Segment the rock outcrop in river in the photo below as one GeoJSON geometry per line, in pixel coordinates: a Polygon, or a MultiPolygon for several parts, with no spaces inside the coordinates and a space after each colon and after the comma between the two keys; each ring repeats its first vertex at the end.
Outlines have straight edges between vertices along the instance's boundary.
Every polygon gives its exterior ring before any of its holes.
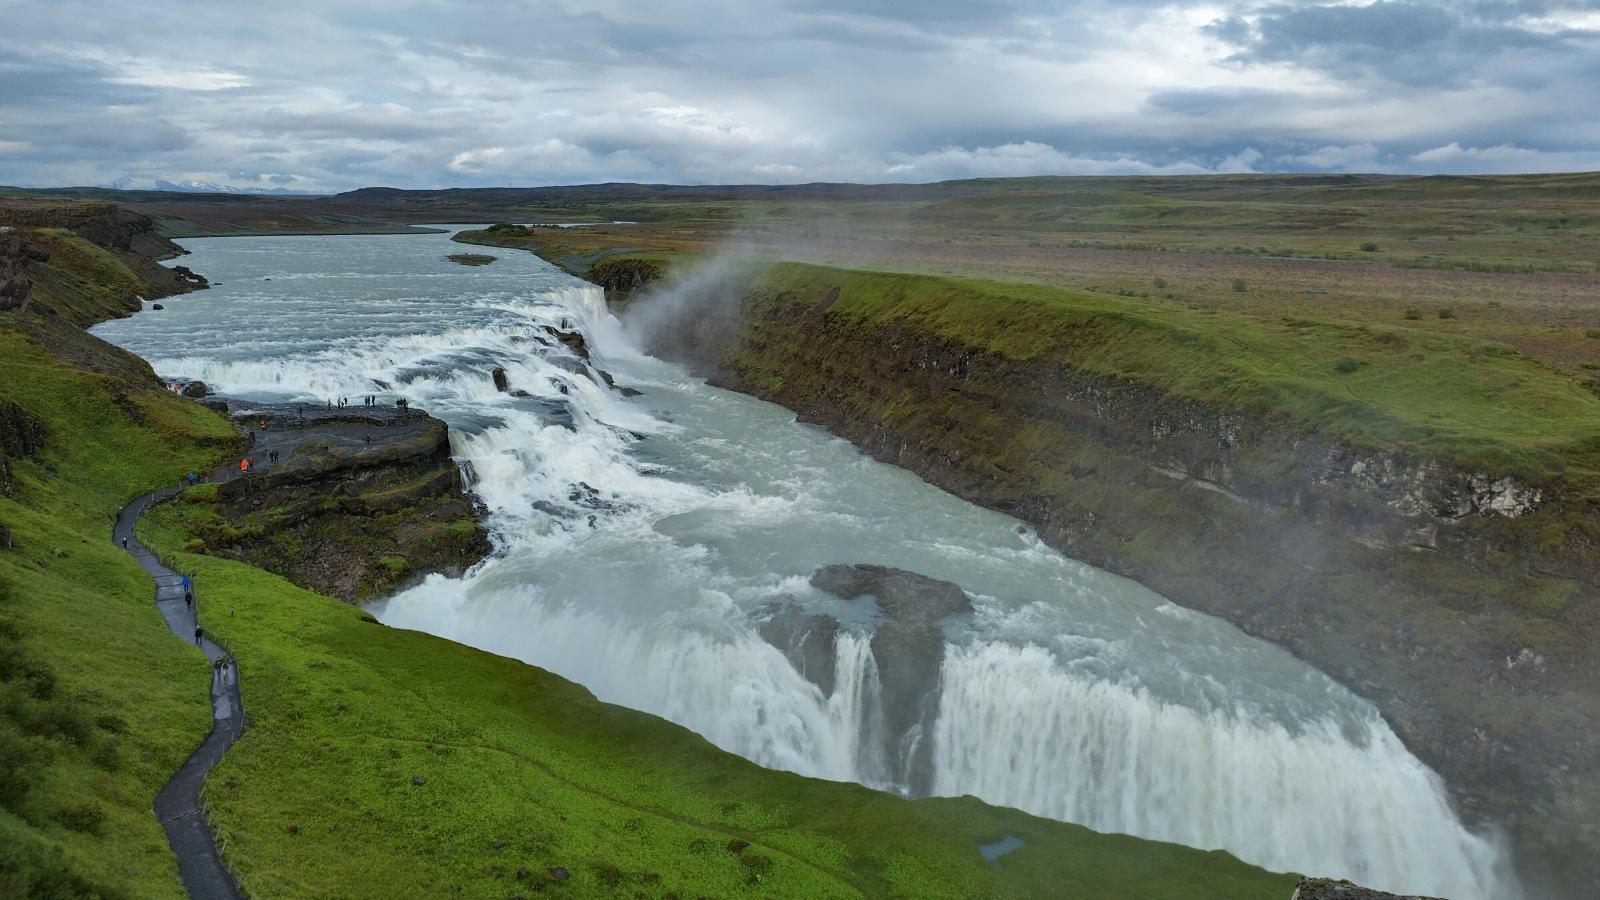
{"type": "Polygon", "coordinates": [[[698,310],[661,332],[656,348],[695,364],[718,384],[778,402],[887,462],[903,466],[956,495],[1027,520],[1051,544],[1077,558],[1135,579],[1185,605],[1226,618],[1248,632],[1281,644],[1375,702],[1410,749],[1445,776],[1465,817],[1510,825],[1524,871],[1567,895],[1600,890],[1600,766],[1598,622],[1589,611],[1600,606],[1600,509],[1555,487],[1526,483],[1512,473],[1460,468],[1404,450],[1359,447],[1274,420],[1178,397],[1130,379],[1083,372],[1055,359],[1003,356],[911,319],[874,320],[842,285],[849,273],[815,267],[804,291],[763,292],[754,286],[713,286],[732,300],[711,305],[738,311],[735,326],[708,331],[698,310]]]}
{"type": "Polygon", "coordinates": [[[303,586],[352,602],[392,592],[435,572],[457,577],[492,549],[451,453],[446,423],[417,411],[380,407],[327,411],[312,409],[304,418],[293,404],[267,407],[235,402],[242,425],[256,430],[255,474],[219,485],[210,516],[196,526],[204,552],[238,559],[279,574],[303,586]],[[269,462],[275,449],[280,461],[269,462]]]}
{"type": "MultiPolygon", "coordinates": [[[[812,574],[812,586],[846,600],[871,599],[882,618],[873,631],[870,644],[879,682],[876,707],[868,712],[882,721],[877,738],[890,781],[906,788],[914,797],[928,794],[932,783],[932,728],[938,716],[940,674],[946,644],[942,621],[948,617],[972,612],[971,601],[958,585],[899,569],[874,565],[829,565],[812,574]]],[[[830,616],[804,613],[796,606],[779,611],[760,628],[764,638],[785,652],[797,669],[831,696],[836,687],[838,622],[830,616]]]]}

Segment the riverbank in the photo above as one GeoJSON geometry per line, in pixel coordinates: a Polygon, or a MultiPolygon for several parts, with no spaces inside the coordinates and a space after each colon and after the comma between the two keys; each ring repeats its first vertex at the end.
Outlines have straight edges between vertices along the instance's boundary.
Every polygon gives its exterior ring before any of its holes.
{"type": "MultiPolygon", "coordinates": [[[[1027,520],[1052,544],[1086,562],[1126,574],[1191,607],[1219,615],[1291,649],[1378,704],[1410,748],[1445,775],[1465,816],[1510,827],[1524,871],[1559,893],[1581,897],[1596,878],[1592,814],[1600,797],[1596,643],[1595,395],[1581,384],[1507,349],[1401,327],[1225,316],[1162,303],[990,282],[767,263],[757,254],[740,264],[703,267],[680,255],[664,280],[633,293],[629,314],[659,349],[695,363],[719,383],[771,400],[954,493],[1027,520]]],[[[543,250],[571,272],[633,260],[633,251],[606,246],[615,236],[569,236],[533,229],[514,235],[465,234],[465,240],[543,250]]],[[[659,266],[659,248],[637,258],[659,266]]]]}

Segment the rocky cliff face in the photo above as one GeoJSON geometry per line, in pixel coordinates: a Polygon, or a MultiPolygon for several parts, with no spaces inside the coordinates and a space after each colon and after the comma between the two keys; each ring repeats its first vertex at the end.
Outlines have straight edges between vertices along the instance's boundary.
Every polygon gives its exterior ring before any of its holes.
{"type": "Polygon", "coordinates": [[[63,363],[111,376],[131,390],[161,386],[148,365],[141,358],[90,336],[83,329],[98,322],[138,312],[144,301],[205,288],[205,279],[181,267],[167,268],[157,261],[182,254],[184,250],[156,234],[153,220],[109,204],[0,201],[0,315],[63,363]]]}
{"type": "Polygon", "coordinates": [[[13,312],[23,309],[30,298],[32,287],[27,271],[30,264],[48,261],[48,253],[27,243],[12,226],[0,226],[0,311],[13,312]]]}
{"type": "Polygon", "coordinates": [[[0,205],[0,225],[19,229],[50,228],[70,231],[97,245],[112,251],[131,254],[147,260],[165,259],[184,254],[181,248],[157,233],[154,221],[150,217],[130,211],[111,203],[89,202],[16,201],[0,205]]]}
{"type": "Polygon", "coordinates": [[[209,514],[195,517],[195,550],[238,559],[281,575],[302,586],[352,602],[396,591],[434,572],[457,577],[492,549],[450,451],[447,425],[420,413],[399,417],[323,417],[297,428],[294,420],[252,413],[245,422],[249,425],[268,424],[251,456],[258,467],[253,475],[219,484],[209,514]],[[267,447],[282,447],[280,462],[270,463],[267,447]]]}
{"type": "Polygon", "coordinates": [[[1467,817],[1510,823],[1526,869],[1570,895],[1600,888],[1600,662],[1593,650],[1600,638],[1600,511],[1589,501],[1494,472],[1456,470],[1430,459],[1353,447],[1269,421],[1176,398],[1136,383],[1077,372],[1068,365],[1003,358],[896,323],[864,330],[827,315],[840,293],[837,287],[807,296],[745,296],[736,327],[707,333],[698,321],[663,333],[662,346],[697,364],[723,385],[767,398],[966,499],[1019,516],[1069,555],[1139,580],[1184,605],[1225,617],[1253,634],[1278,642],[1376,702],[1408,746],[1445,775],[1467,817]]]}
{"type": "Polygon", "coordinates": [[[14,401],[0,399],[0,496],[11,497],[15,495],[17,486],[13,480],[10,459],[35,457],[43,450],[46,436],[43,423],[39,418],[14,401]]]}

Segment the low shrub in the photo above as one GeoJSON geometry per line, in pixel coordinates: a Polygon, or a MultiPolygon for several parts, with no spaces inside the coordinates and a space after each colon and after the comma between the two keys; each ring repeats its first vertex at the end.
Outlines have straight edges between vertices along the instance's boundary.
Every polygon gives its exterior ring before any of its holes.
{"type": "Polygon", "coordinates": [[[63,807],[56,812],[55,818],[63,825],[72,830],[87,834],[97,835],[103,833],[106,816],[104,809],[91,802],[84,802],[63,807]]]}

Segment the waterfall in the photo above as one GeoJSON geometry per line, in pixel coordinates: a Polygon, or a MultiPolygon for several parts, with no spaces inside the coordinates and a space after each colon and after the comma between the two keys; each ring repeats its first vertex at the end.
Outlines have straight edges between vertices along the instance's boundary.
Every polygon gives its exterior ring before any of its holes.
{"type": "Polygon", "coordinates": [[[1038,647],[985,642],[949,649],[944,668],[941,714],[935,737],[936,794],[973,794],[989,801],[1108,832],[1122,832],[1204,848],[1221,848],[1269,869],[1340,875],[1372,887],[1397,891],[1426,891],[1454,898],[1504,896],[1498,846],[1466,830],[1452,814],[1440,779],[1408,753],[1376,713],[1369,713],[1354,736],[1327,718],[1299,723],[1297,728],[1224,710],[1195,710],[1157,700],[1138,687],[1087,679],[1063,670],[1052,654],[1038,647]]]}
{"type": "Polygon", "coordinates": [[[1465,899],[1515,896],[1503,849],[1456,819],[1439,778],[1407,752],[1372,707],[1280,650],[1047,549],[1010,518],[968,505],[752,399],[720,391],[638,351],[606,308],[603,293],[522,254],[472,271],[445,263],[443,237],[353,238],[291,254],[292,239],[193,240],[191,266],[222,283],[203,298],[99,326],[96,332],[145,356],[161,374],[198,378],[223,392],[266,399],[402,396],[451,424],[452,447],[489,510],[498,553],[459,580],[434,576],[374,609],[387,625],[419,629],[529,662],[585,685],[602,699],[664,716],[761,765],[905,793],[891,775],[913,742],[930,743],[933,793],[966,795],[1091,827],[1226,851],[1268,868],[1343,877],[1378,887],[1465,899]],[[931,732],[887,735],[870,600],[850,605],[808,586],[815,568],[840,561],[890,564],[958,583],[979,601],[972,621],[949,626],[931,732]],[[819,687],[758,631],[775,603],[835,618],[831,684],[819,687]],[[591,364],[551,337],[552,329],[584,334],[591,364]],[[595,365],[646,391],[634,400],[604,385],[595,365]],[[497,391],[490,374],[498,367],[518,394],[497,391]],[[437,259],[413,249],[436,240],[437,259]]]}

